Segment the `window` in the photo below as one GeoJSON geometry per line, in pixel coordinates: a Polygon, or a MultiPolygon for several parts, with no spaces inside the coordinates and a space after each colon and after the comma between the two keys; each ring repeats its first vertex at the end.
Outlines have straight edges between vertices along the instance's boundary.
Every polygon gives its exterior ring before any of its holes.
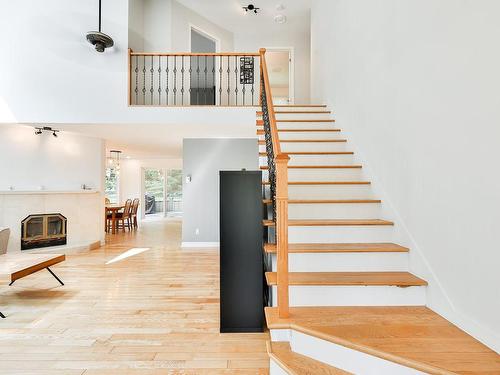
{"type": "Polygon", "coordinates": [[[117,167],[112,166],[106,168],[105,181],[105,197],[108,198],[111,203],[119,203],[119,171],[117,167]]]}

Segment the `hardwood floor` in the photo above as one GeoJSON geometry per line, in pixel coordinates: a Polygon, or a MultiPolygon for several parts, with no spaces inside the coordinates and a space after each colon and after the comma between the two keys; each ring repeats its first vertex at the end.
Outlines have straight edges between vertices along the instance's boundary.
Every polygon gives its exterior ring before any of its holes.
{"type": "Polygon", "coordinates": [[[145,223],[137,233],[109,236],[106,246],[88,253],[67,256],[66,262],[54,266],[53,271],[67,284],[61,287],[49,273],[42,271],[18,281],[13,286],[1,285],[0,290],[0,309],[8,318],[0,320],[0,373],[5,374],[218,374],[268,374],[269,359],[265,350],[269,334],[219,334],[219,316],[218,251],[211,249],[180,250],[181,219],[145,223]]]}

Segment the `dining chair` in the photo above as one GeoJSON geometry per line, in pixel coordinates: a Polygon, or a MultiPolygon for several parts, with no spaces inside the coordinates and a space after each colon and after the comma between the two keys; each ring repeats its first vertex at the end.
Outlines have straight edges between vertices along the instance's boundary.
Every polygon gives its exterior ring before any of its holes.
{"type": "Polygon", "coordinates": [[[135,198],[133,201],[132,205],[131,214],[132,225],[134,229],[137,229],[138,227],[138,221],[137,217],[140,200],[139,198],[135,198]]]}
{"type": "Polygon", "coordinates": [[[131,199],[127,199],[125,203],[124,209],[122,213],[120,214],[118,220],[119,224],[121,220],[122,229],[125,231],[125,224],[130,231],[131,229],[131,220],[130,222],[132,206],[132,201],[131,199]]]}

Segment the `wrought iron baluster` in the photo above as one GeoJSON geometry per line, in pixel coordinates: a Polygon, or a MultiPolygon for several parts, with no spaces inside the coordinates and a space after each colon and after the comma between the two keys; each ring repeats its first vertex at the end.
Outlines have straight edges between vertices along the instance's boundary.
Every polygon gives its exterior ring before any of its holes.
{"type": "Polygon", "coordinates": [[[211,91],[213,88],[213,98],[214,100],[213,105],[215,105],[216,104],[215,99],[216,94],[215,91],[215,85],[216,80],[215,73],[215,56],[213,56],[212,58],[211,56],[212,66],[212,82],[211,91]]]}
{"type": "Polygon", "coordinates": [[[197,79],[196,98],[197,96],[196,104],[199,105],[200,101],[199,101],[200,83],[200,76],[199,58],[199,54],[197,57],[197,70],[196,68],[197,75],[197,79]]]}
{"type": "Polygon", "coordinates": [[[254,68],[252,83],[251,92],[252,107],[254,104],[254,95],[255,91],[254,89],[255,71],[255,67],[254,62],[255,64],[255,59],[256,58],[252,57],[252,65],[254,68]]]}
{"type": "Polygon", "coordinates": [[[220,62],[219,71],[219,81],[220,79],[219,86],[219,104],[221,107],[222,103],[222,77],[223,69],[222,64],[223,66],[223,60],[221,55],[219,58],[220,62]]]}
{"type": "Polygon", "coordinates": [[[174,105],[176,105],[177,84],[177,70],[176,57],[174,54],[174,59],[173,78],[174,82],[173,93],[173,97],[174,105]]]}
{"type": "Polygon", "coordinates": [[[167,54],[166,59],[166,65],[167,63],[166,70],[166,105],[169,105],[168,94],[169,96],[169,57],[167,54]]]}
{"type": "Polygon", "coordinates": [[[154,62],[152,54],[151,57],[151,64],[150,71],[151,75],[150,84],[150,104],[153,105],[153,101],[154,85],[154,62]]]}
{"type": "Polygon", "coordinates": [[[230,58],[228,54],[227,59],[227,65],[228,63],[227,70],[227,92],[228,98],[227,103],[229,107],[230,103],[230,58]]]}
{"type": "Polygon", "coordinates": [[[192,96],[193,98],[192,91],[192,74],[193,68],[192,70],[193,61],[193,57],[191,56],[189,60],[189,71],[188,69],[189,75],[189,90],[188,88],[189,96],[189,103],[192,104],[192,96]]]}
{"type": "Polygon", "coordinates": [[[181,99],[182,97],[181,101],[182,103],[180,104],[184,105],[184,74],[185,70],[184,65],[184,54],[182,57],[181,80],[181,99]]]}
{"type": "Polygon", "coordinates": [[[143,86],[142,90],[143,96],[143,105],[145,105],[145,96],[146,92],[145,83],[146,67],[145,62],[146,60],[144,55],[143,57],[143,70],[142,68],[143,76],[143,86]]]}
{"type": "Polygon", "coordinates": [[[207,104],[207,55],[205,55],[205,59],[204,76],[205,80],[204,85],[204,103],[202,104],[207,104]]]}
{"type": "Polygon", "coordinates": [[[246,76],[245,78],[244,74],[242,78],[242,69],[245,69],[246,56],[243,56],[243,65],[242,67],[241,58],[240,59],[240,85],[241,83],[243,77],[242,91],[242,105],[245,106],[245,102],[246,84],[246,76]]]}
{"type": "Polygon", "coordinates": [[[237,107],[238,103],[238,71],[237,56],[235,56],[235,92],[235,104],[237,107]]]}
{"type": "Polygon", "coordinates": [[[159,93],[158,100],[158,104],[161,105],[161,91],[162,93],[161,84],[161,71],[162,73],[161,64],[161,56],[158,56],[158,95],[159,93]]]}
{"type": "Polygon", "coordinates": [[[138,70],[139,72],[138,63],[138,56],[135,56],[135,70],[134,68],[135,74],[135,103],[133,104],[137,105],[138,103],[138,90],[139,92],[138,85],[138,70]]]}
{"type": "Polygon", "coordinates": [[[267,104],[267,93],[265,92],[264,83],[263,77],[261,77],[261,82],[263,89],[261,93],[262,118],[263,120],[265,141],[267,158],[268,170],[268,176],[270,187],[270,197],[272,201],[272,205],[273,221],[276,221],[276,171],[274,157],[274,152],[273,148],[269,114],[267,104]]]}

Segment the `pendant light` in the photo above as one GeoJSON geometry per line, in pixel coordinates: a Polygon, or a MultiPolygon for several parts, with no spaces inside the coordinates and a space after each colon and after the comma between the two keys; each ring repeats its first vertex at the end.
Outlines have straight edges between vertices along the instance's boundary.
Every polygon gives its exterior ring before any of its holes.
{"type": "Polygon", "coordinates": [[[113,39],[108,35],[101,32],[101,0],[99,0],[99,6],[98,31],[89,31],[86,36],[87,41],[93,45],[97,51],[101,53],[105,51],[106,48],[111,48],[114,44],[113,39]]]}

